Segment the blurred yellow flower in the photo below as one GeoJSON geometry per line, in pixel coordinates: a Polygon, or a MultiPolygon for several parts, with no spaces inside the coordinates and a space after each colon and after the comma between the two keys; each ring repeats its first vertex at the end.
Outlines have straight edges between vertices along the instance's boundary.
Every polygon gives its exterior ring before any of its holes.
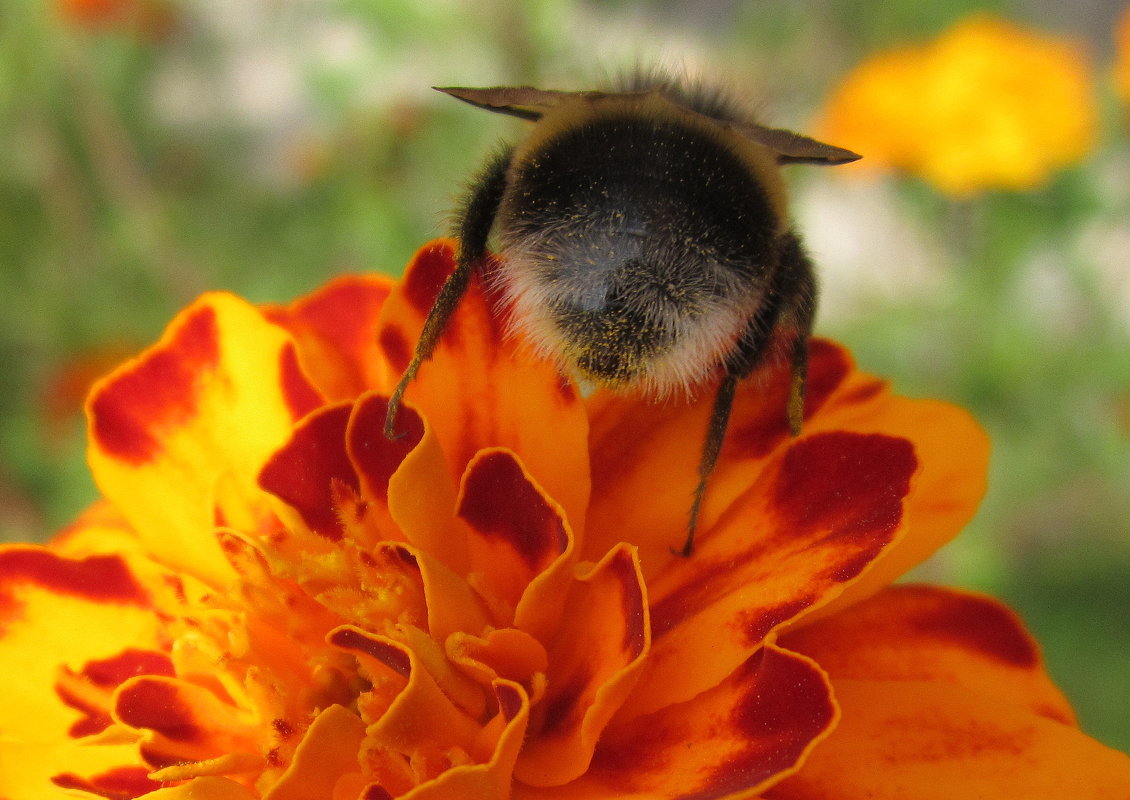
{"type": "Polygon", "coordinates": [[[1114,77],[1116,89],[1121,97],[1125,102],[1130,103],[1130,4],[1124,10],[1120,21],[1115,31],[1116,59],[1114,67],[1114,77]]]}
{"type": "Polygon", "coordinates": [[[1030,189],[1041,185],[1054,170],[1082,159],[1094,142],[1097,116],[1091,71],[1084,53],[1073,42],[1032,32],[991,16],[980,14],[964,19],[932,42],[879,53],[857,66],[834,92],[824,108],[821,135],[863,154],[867,164],[904,170],[919,175],[947,194],[968,195],[987,188],[1030,189]]]}

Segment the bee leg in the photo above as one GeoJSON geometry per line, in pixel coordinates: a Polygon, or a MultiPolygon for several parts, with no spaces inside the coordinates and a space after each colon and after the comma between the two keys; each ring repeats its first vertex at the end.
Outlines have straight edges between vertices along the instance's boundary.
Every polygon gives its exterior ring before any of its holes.
{"type": "Polygon", "coordinates": [[[790,431],[794,436],[799,435],[803,419],[805,385],[807,373],[807,341],[811,331],[815,309],[816,288],[812,265],[798,238],[791,231],[782,238],[780,261],[769,292],[726,361],[726,375],[719,387],[709,421],[698,472],[699,478],[691,508],[687,535],[683,547],[672,552],[683,557],[692,555],[698,519],[709,478],[715,467],[727,429],[737,382],[751,374],[761,362],[771,335],[780,324],[795,329],[791,358],[791,379],[786,411],[790,431]]]}
{"type": "Polygon", "coordinates": [[[782,297],[781,316],[787,326],[795,331],[791,356],[791,379],[786,411],[791,434],[796,437],[800,434],[803,422],[808,360],[808,339],[812,331],[816,302],[816,286],[812,264],[795,234],[789,233],[785,239],[781,258],[779,284],[782,297]]]}
{"type": "Polygon", "coordinates": [[[687,536],[682,548],[672,552],[683,557],[689,557],[693,552],[694,537],[697,526],[699,513],[705,494],[708,480],[716,464],[727,429],[738,379],[738,375],[731,373],[724,377],[717,392],[708,425],[707,434],[698,470],[699,481],[695,490],[691,508],[687,536]]]}
{"type": "Polygon", "coordinates": [[[405,391],[416,375],[422,363],[430,358],[459,302],[469,286],[473,271],[481,262],[486,253],[488,237],[506,186],[506,173],[510,162],[512,151],[508,149],[495,157],[478,177],[465,203],[458,228],[460,243],[456,266],[444,283],[425,321],[413,357],[390,396],[384,426],[384,435],[390,439],[399,438],[405,434],[395,432],[396,418],[405,391]]]}

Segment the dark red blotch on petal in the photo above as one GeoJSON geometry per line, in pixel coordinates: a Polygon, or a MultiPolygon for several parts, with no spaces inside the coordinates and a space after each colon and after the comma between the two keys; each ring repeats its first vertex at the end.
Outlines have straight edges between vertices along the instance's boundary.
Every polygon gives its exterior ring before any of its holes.
{"type": "Polygon", "coordinates": [[[512,454],[499,450],[478,459],[467,476],[458,514],[484,536],[505,540],[534,571],[541,568],[565,551],[568,539],[561,518],[528,480],[512,454]]]}
{"type": "Polygon", "coordinates": [[[130,572],[122,559],[114,555],[99,555],[78,559],[69,559],[42,548],[28,546],[10,548],[0,553],[0,618],[12,618],[19,611],[13,586],[22,583],[33,583],[49,591],[76,597],[96,603],[148,606],[149,597],[130,572]]]}
{"type": "MultiPolygon", "coordinates": [[[[743,415],[732,422],[726,438],[727,452],[734,456],[757,458],[764,457],[782,442],[790,438],[784,407],[787,391],[786,372],[774,373],[783,380],[769,389],[773,397],[759,402],[754,408],[754,413],[743,415]]],[[[804,418],[808,419],[815,415],[849,374],[851,367],[847,354],[840,348],[824,340],[814,338],[809,340],[809,357],[805,396],[804,418]]],[[[764,388],[755,386],[746,391],[764,392],[764,388]]]]}
{"type": "Polygon", "coordinates": [[[89,702],[86,698],[77,695],[65,686],[57,683],[54,689],[61,702],[68,707],[80,712],[82,717],[71,724],[67,732],[71,738],[81,738],[97,734],[109,727],[113,721],[107,708],[96,703],[89,702]]]}
{"type": "Polygon", "coordinates": [[[387,326],[381,330],[378,338],[382,350],[390,365],[398,372],[403,372],[409,365],[412,355],[412,350],[403,333],[397,327],[387,326]]]}
{"type": "Polygon", "coordinates": [[[51,782],[57,787],[87,792],[111,800],[127,800],[138,797],[161,788],[162,784],[147,778],[149,769],[145,767],[120,767],[89,777],[84,777],[71,773],[62,773],[52,777],[51,782]]]}
{"type": "Polygon", "coordinates": [[[127,369],[101,388],[91,401],[91,435],[108,455],[135,465],[149,460],[160,448],[160,434],[195,415],[200,374],[216,369],[219,358],[218,328],[214,310],[206,306],[196,309],[174,333],[171,341],[127,369]]]}
{"type": "Polygon", "coordinates": [[[621,593],[625,625],[625,629],[621,644],[622,649],[629,659],[633,660],[641,655],[646,643],[646,620],[644,610],[643,594],[639,590],[639,580],[632,561],[626,558],[618,558],[611,563],[611,568],[617,579],[626,590],[621,593]]]}
{"type": "Polygon", "coordinates": [[[332,632],[328,638],[329,644],[345,650],[352,650],[366,654],[376,659],[404,678],[408,678],[411,673],[411,662],[409,656],[402,650],[384,641],[372,637],[352,628],[339,628],[332,632]]]}
{"type": "Polygon", "coordinates": [[[455,254],[449,246],[439,243],[435,243],[421,250],[407,269],[403,286],[406,298],[420,314],[425,315],[429,313],[444,282],[455,266],[455,254]]]}
{"type": "Polygon", "coordinates": [[[902,518],[902,504],[918,464],[912,443],[904,439],[882,435],[834,431],[799,440],[785,453],[773,498],[773,505],[793,536],[803,536],[815,531],[829,530],[836,539],[847,540],[865,537],[869,542],[857,559],[838,565],[834,578],[839,581],[851,580],[875,555],[875,548],[885,545],[889,540],[875,542],[875,531],[893,533],[902,518]]]}
{"type": "Polygon", "coordinates": [[[259,485],[293,507],[311,530],[335,542],[343,536],[343,528],[334,503],[333,484],[335,480],[358,492],[359,482],[345,447],[347,427],[353,404],[344,403],[323,408],[305,420],[293,433],[289,441],[273,455],[260,472],[259,485]]]}
{"type": "Polygon", "coordinates": [[[171,740],[184,743],[201,741],[206,735],[193,716],[191,707],[183,701],[176,685],[167,681],[141,678],[121,688],[118,693],[115,708],[118,718],[124,723],[134,728],[152,730],[171,740]]]}
{"type": "Polygon", "coordinates": [[[587,704],[582,706],[580,701],[594,679],[591,670],[583,670],[571,676],[566,684],[551,689],[551,696],[544,701],[544,714],[540,734],[546,736],[554,734],[575,716],[584,712],[587,708],[587,704]]]}
{"type": "Polygon", "coordinates": [[[521,693],[515,688],[507,684],[497,683],[494,688],[500,711],[507,721],[513,720],[521,711],[523,703],[523,699],[521,693]]]}
{"type": "Polygon", "coordinates": [[[158,675],[172,678],[175,673],[170,657],[166,653],[129,648],[110,658],[90,661],[83,666],[80,673],[96,685],[104,687],[116,687],[130,678],[142,675],[158,675]]]}
{"type": "Polygon", "coordinates": [[[767,608],[760,608],[744,614],[738,623],[745,633],[747,642],[751,645],[756,645],[762,643],[767,635],[777,626],[794,618],[801,612],[811,606],[814,601],[814,597],[806,595],[795,600],[786,602],[767,608]]]}
{"type": "Polygon", "coordinates": [[[746,734],[750,746],[743,752],[738,752],[717,767],[706,785],[710,787],[701,797],[718,797],[759,783],[792,766],[817,733],[829,725],[836,713],[828,688],[817,671],[771,650],[761,649],[735,671],[735,677],[744,683],[746,674],[752,682],[740,702],[736,704],[730,718],[731,727],[746,734]],[[778,691],[777,686],[788,686],[788,692],[778,691]]]}
{"type": "Polygon", "coordinates": [[[893,592],[920,594],[927,603],[913,618],[914,628],[928,637],[952,641],[961,646],[968,647],[985,656],[1009,665],[1027,669],[1037,666],[1040,658],[1036,645],[1023,631],[1009,611],[996,603],[985,602],[978,598],[949,593],[942,602],[932,590],[913,587],[894,587],[893,592]]]}
{"type": "Polygon", "coordinates": [[[324,404],[325,400],[307,378],[299,363],[295,346],[289,341],[280,352],[280,378],[283,397],[292,419],[296,421],[324,404]]]}
{"type": "Polygon", "coordinates": [[[384,426],[388,405],[388,398],[376,395],[368,395],[360,400],[353,412],[348,431],[348,452],[357,470],[364,480],[366,489],[374,498],[387,501],[389,479],[407,455],[422,439],[424,431],[423,421],[415,411],[402,405],[396,419],[396,430],[401,438],[391,440],[384,436],[384,426]]]}

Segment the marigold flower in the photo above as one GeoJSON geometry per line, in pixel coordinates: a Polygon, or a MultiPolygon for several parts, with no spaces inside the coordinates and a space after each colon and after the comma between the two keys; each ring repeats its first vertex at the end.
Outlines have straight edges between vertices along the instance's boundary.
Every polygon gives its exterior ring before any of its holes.
{"type": "Polygon", "coordinates": [[[380,278],[343,278],[286,308],[257,308],[227,294],[208,294],[181,314],[157,344],[98,383],[88,401],[91,465],[104,498],[50,545],[0,548],[0,655],[9,679],[0,708],[0,796],[13,800],[90,796],[174,800],[561,798],[1060,797],[1125,797],[1130,790],[1130,759],[1084,736],[1015,615],[989,598],[936,588],[887,584],[957,533],[983,492],[988,442],[966,413],[941,403],[897,397],[829,341],[813,342],[805,433],[791,438],[783,415],[788,370],[770,369],[741,388],[691,559],[670,554],[681,540],[709,403],[651,405],[601,392],[583,398],[571,383],[503,337],[486,291],[473,284],[436,353],[408,392],[399,441],[383,438],[386,394],[406,363],[423,319],[454,259],[451,242],[423,248],[399,284],[380,278]]]}
{"type": "Polygon", "coordinates": [[[988,15],[978,14],[961,21],[930,43],[900,48],[871,57],[852,70],[833,93],[823,111],[821,136],[865,155],[863,165],[895,168],[919,175],[945,193],[966,196],[987,188],[1030,189],[1043,184],[1053,171],[1080,160],[1092,147],[1096,134],[1097,111],[1090,68],[1083,52],[1073,42],[1032,32],[988,15]]]}

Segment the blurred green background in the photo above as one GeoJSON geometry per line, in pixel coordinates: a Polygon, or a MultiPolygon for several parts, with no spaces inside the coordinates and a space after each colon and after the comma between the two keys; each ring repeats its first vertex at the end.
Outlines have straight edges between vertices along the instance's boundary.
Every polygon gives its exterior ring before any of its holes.
{"type": "Polygon", "coordinates": [[[790,170],[796,217],[821,268],[824,290],[817,330],[846,342],[866,369],[889,377],[902,393],[946,398],[972,409],[995,441],[990,492],[969,531],[920,570],[918,577],[990,591],[1018,607],[1043,644],[1051,671],[1077,705],[1085,730],[1122,749],[1130,749],[1130,263],[1130,114],[1114,94],[1108,72],[1121,2],[922,3],[918,0],[617,2],[454,0],[3,0],[0,26],[0,540],[44,540],[96,496],[83,459],[82,395],[92,378],[157,337],[172,315],[201,291],[224,287],[256,301],[286,301],[347,270],[398,272],[418,245],[446,231],[448,214],[466,178],[497,141],[520,132],[521,123],[475,111],[430,91],[429,85],[531,84],[583,89],[640,62],[711,71],[750,96],[768,123],[805,130],[838,79],[870,52],[931,37],[971,10],[987,9],[1049,33],[1078,37],[1091,53],[1102,120],[1099,143],[1087,157],[1035,192],[991,192],[956,201],[907,176],[854,182],[814,168],[790,170]]]}

